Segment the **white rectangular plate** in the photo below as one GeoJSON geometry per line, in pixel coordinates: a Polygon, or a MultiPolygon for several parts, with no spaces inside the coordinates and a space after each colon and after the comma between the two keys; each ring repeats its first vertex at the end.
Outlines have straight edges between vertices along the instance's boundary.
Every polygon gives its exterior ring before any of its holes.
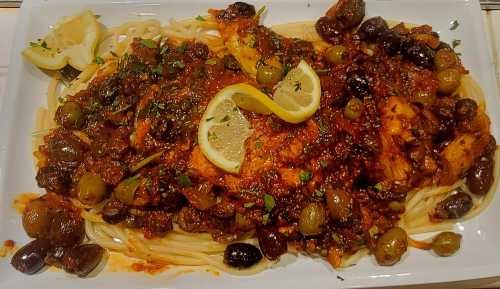
{"type": "MultiPolygon", "coordinates": [[[[411,250],[404,260],[392,267],[377,266],[372,258],[365,258],[356,266],[336,273],[325,261],[300,257],[287,264],[251,277],[214,276],[210,274],[187,274],[169,281],[161,275],[151,276],[140,273],[117,273],[103,272],[94,278],[81,279],[61,273],[47,272],[33,276],[22,275],[9,266],[10,258],[0,259],[0,287],[5,289],[26,288],[172,288],[323,288],[391,286],[454,281],[495,276],[500,276],[500,231],[497,224],[500,219],[500,197],[497,196],[489,208],[478,217],[465,223],[457,225],[456,230],[464,235],[462,249],[454,257],[438,258],[426,251],[411,250]],[[344,281],[340,280],[337,275],[343,276],[344,281]]],[[[15,195],[21,192],[41,191],[36,185],[31,150],[31,136],[36,108],[45,104],[48,77],[21,57],[20,52],[29,42],[46,34],[50,26],[63,16],[72,15],[84,9],[90,9],[101,16],[100,20],[107,25],[115,25],[128,20],[152,18],[165,22],[174,17],[178,19],[206,14],[207,8],[224,8],[229,1],[202,0],[142,1],[82,0],[78,1],[34,0],[23,3],[10,63],[7,95],[0,101],[0,240],[13,239],[21,245],[28,240],[20,225],[20,216],[10,207],[15,195]]],[[[498,127],[500,115],[492,60],[489,53],[478,2],[469,0],[367,0],[367,17],[380,15],[387,19],[402,20],[413,23],[430,24],[440,33],[442,41],[450,42],[454,39],[459,39],[463,42],[458,49],[466,66],[484,90],[494,134],[499,141],[498,127]],[[452,20],[458,20],[460,24],[455,31],[448,30],[452,20]]],[[[333,1],[293,0],[264,1],[251,1],[257,8],[266,4],[268,11],[263,20],[266,25],[304,20],[314,20],[324,14],[333,1]]]]}

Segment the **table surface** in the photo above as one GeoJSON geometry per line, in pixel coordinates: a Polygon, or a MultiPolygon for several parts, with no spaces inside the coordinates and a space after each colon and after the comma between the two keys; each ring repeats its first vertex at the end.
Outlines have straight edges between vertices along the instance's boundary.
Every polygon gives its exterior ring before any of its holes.
{"type": "MultiPolygon", "coordinates": [[[[19,12],[19,9],[15,8],[0,8],[0,35],[3,35],[0,39],[0,96],[3,96],[5,90],[7,73],[9,65],[10,49],[13,39],[17,20],[19,12]]],[[[487,38],[490,43],[492,58],[495,65],[499,88],[500,88],[500,11],[483,11],[483,19],[487,32],[487,38]]],[[[500,276],[497,278],[493,278],[463,282],[455,282],[451,284],[444,284],[438,288],[500,288],[500,276]]],[[[431,287],[425,285],[420,288],[436,288],[435,285],[431,287]]]]}

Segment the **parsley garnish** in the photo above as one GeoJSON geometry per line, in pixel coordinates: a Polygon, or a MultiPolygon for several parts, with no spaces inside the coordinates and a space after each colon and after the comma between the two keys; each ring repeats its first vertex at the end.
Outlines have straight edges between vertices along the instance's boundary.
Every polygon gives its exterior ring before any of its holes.
{"type": "Polygon", "coordinates": [[[225,115],[220,121],[222,124],[222,122],[226,122],[230,120],[230,119],[229,115],[225,115]]]}
{"type": "Polygon", "coordinates": [[[99,65],[101,65],[105,63],[104,59],[99,56],[98,55],[95,59],[95,63],[99,65]]]}
{"type": "Polygon", "coordinates": [[[301,82],[297,81],[296,81],[294,85],[294,89],[296,92],[300,90],[301,90],[301,82]]]}
{"type": "Polygon", "coordinates": [[[383,186],[382,183],[378,183],[374,185],[374,189],[378,191],[382,191],[383,190],[383,186]]]}
{"type": "Polygon", "coordinates": [[[305,182],[304,183],[309,181],[312,177],[312,172],[308,170],[302,170],[299,174],[299,178],[301,182],[305,182]]]}
{"type": "Polygon", "coordinates": [[[322,198],[324,195],[325,191],[322,189],[317,189],[313,192],[313,196],[315,196],[319,198],[322,198]]]}
{"type": "Polygon", "coordinates": [[[192,183],[190,179],[189,176],[185,175],[179,175],[177,178],[178,184],[184,187],[189,187],[193,184],[192,183]]]}
{"type": "Polygon", "coordinates": [[[211,58],[207,60],[206,59],[205,64],[209,65],[213,65],[217,64],[217,58],[211,58]]]}
{"type": "Polygon", "coordinates": [[[269,212],[276,206],[276,203],[274,197],[268,194],[264,194],[264,201],[265,209],[268,213],[269,212]]]}
{"type": "Polygon", "coordinates": [[[205,20],[202,16],[198,15],[195,19],[199,21],[205,21],[205,20]]]}
{"type": "Polygon", "coordinates": [[[269,213],[267,213],[263,215],[262,218],[262,222],[265,226],[269,221],[269,213]]]}
{"type": "Polygon", "coordinates": [[[207,122],[212,120],[216,117],[210,117],[206,119],[207,122]]]}
{"type": "Polygon", "coordinates": [[[286,76],[291,69],[291,64],[289,63],[285,63],[283,66],[283,75],[286,76]]]}
{"type": "Polygon", "coordinates": [[[457,29],[459,25],[459,24],[458,20],[454,20],[450,22],[450,30],[452,30],[452,31],[457,29]]]}
{"type": "Polygon", "coordinates": [[[461,40],[458,39],[454,39],[452,42],[452,48],[454,49],[461,44],[461,40]]]}
{"type": "Polygon", "coordinates": [[[163,66],[161,64],[157,64],[159,65],[151,70],[154,74],[161,75],[163,74],[163,66]]]}
{"type": "Polygon", "coordinates": [[[181,68],[181,69],[185,67],[185,65],[183,61],[179,60],[174,60],[176,61],[170,62],[170,63],[172,67],[174,67],[181,68]]]}
{"type": "Polygon", "coordinates": [[[152,48],[157,48],[157,46],[156,42],[151,39],[141,39],[141,44],[145,46],[145,47],[152,48]]]}

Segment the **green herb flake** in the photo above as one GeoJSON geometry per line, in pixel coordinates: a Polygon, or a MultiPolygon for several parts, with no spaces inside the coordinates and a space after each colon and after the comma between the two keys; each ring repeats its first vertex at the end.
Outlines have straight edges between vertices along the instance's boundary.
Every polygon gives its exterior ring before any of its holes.
{"type": "Polygon", "coordinates": [[[211,58],[207,60],[206,59],[205,64],[209,65],[213,65],[217,64],[217,60],[219,59],[216,58],[211,58]]]}
{"type": "Polygon", "coordinates": [[[206,21],[202,16],[198,15],[195,19],[199,21],[206,21]]]}
{"type": "Polygon", "coordinates": [[[303,170],[299,173],[299,177],[300,181],[304,183],[309,181],[312,177],[312,172],[309,170],[303,170]]]}
{"type": "Polygon", "coordinates": [[[99,56],[98,55],[95,59],[95,63],[99,65],[101,65],[105,63],[104,59],[99,56]]]}
{"type": "Polygon", "coordinates": [[[115,57],[119,57],[118,56],[114,51],[110,51],[110,54],[115,57]]]}
{"type": "Polygon", "coordinates": [[[452,30],[452,31],[457,29],[459,25],[459,24],[458,20],[454,20],[450,22],[450,30],[452,30]]]}
{"type": "Polygon", "coordinates": [[[297,81],[296,81],[294,85],[294,91],[296,91],[296,92],[302,89],[301,84],[301,82],[297,81]]]}
{"type": "Polygon", "coordinates": [[[45,49],[50,49],[47,47],[47,43],[44,41],[40,43],[41,40],[39,38],[38,42],[29,42],[29,45],[32,47],[41,47],[45,49]]]}
{"type": "Polygon", "coordinates": [[[151,70],[154,74],[160,75],[163,75],[163,66],[161,64],[157,64],[159,65],[151,70]]]}
{"type": "Polygon", "coordinates": [[[187,47],[187,43],[185,42],[184,42],[178,47],[177,47],[176,51],[179,53],[183,53],[186,51],[187,47]]]}
{"type": "Polygon", "coordinates": [[[266,10],[266,6],[262,6],[257,12],[255,16],[255,18],[257,18],[261,16],[265,11],[266,10]]]}
{"type": "Polygon", "coordinates": [[[157,48],[157,44],[154,40],[150,39],[141,39],[141,44],[145,46],[145,47],[152,48],[152,49],[157,48]]]}
{"type": "Polygon", "coordinates": [[[214,119],[216,117],[210,117],[205,120],[208,122],[214,119]]]}
{"type": "Polygon", "coordinates": [[[283,66],[283,74],[285,77],[292,68],[290,63],[285,63],[283,66]]]}
{"type": "Polygon", "coordinates": [[[190,176],[184,175],[180,175],[177,177],[177,181],[180,186],[185,187],[191,187],[192,185],[192,183],[189,177],[190,176]]]}
{"type": "Polygon", "coordinates": [[[226,122],[230,120],[230,116],[229,115],[225,115],[220,121],[220,123],[226,122]]]}
{"type": "Polygon", "coordinates": [[[383,190],[383,186],[382,183],[378,183],[374,185],[374,189],[378,191],[382,191],[383,190]]]}
{"type": "Polygon", "coordinates": [[[454,50],[457,46],[461,45],[461,40],[457,39],[454,39],[452,42],[452,47],[454,50]]]}
{"type": "Polygon", "coordinates": [[[254,206],[256,204],[253,202],[246,202],[248,203],[244,203],[243,206],[245,208],[250,208],[254,206]]]}
{"type": "Polygon", "coordinates": [[[262,216],[262,221],[263,225],[266,225],[269,221],[269,213],[267,213],[262,216]]]}
{"type": "Polygon", "coordinates": [[[180,68],[181,69],[185,68],[185,63],[183,61],[179,60],[174,60],[176,61],[171,62],[171,66],[174,67],[180,68]]]}
{"type": "Polygon", "coordinates": [[[264,201],[265,209],[268,213],[269,212],[276,206],[276,203],[274,197],[268,194],[264,194],[264,201]]]}
{"type": "Polygon", "coordinates": [[[317,189],[313,192],[313,196],[320,198],[322,198],[324,195],[325,191],[322,189],[317,189]]]}
{"type": "Polygon", "coordinates": [[[169,49],[168,45],[165,45],[161,47],[160,54],[162,55],[166,55],[164,54],[168,53],[169,49]]]}

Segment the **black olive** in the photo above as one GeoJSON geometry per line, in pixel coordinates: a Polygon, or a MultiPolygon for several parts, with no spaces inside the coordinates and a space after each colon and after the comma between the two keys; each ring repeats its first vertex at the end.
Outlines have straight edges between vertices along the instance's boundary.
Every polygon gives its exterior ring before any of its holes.
{"type": "Polygon", "coordinates": [[[471,99],[467,98],[465,98],[457,101],[455,105],[455,116],[458,120],[462,121],[463,120],[472,120],[475,116],[477,112],[478,107],[475,101],[471,99]]]}
{"type": "Polygon", "coordinates": [[[364,0],[341,0],[337,2],[337,8],[335,13],[335,17],[343,24],[345,29],[350,29],[359,25],[364,17],[365,15],[365,4],[364,0]]]}
{"type": "Polygon", "coordinates": [[[286,236],[281,233],[275,228],[263,228],[259,230],[257,234],[260,248],[265,257],[270,260],[274,260],[278,258],[287,251],[287,240],[286,236]]]}
{"type": "Polygon", "coordinates": [[[37,272],[42,269],[45,265],[44,259],[46,256],[50,248],[50,242],[44,239],[36,239],[27,244],[17,251],[12,258],[11,261],[12,266],[17,270],[23,273],[31,275],[37,272]]]}
{"type": "Polygon", "coordinates": [[[381,45],[384,49],[388,55],[393,55],[401,51],[403,43],[403,39],[402,36],[395,32],[391,30],[389,30],[380,35],[380,39],[379,40],[381,45]]]}
{"type": "Polygon", "coordinates": [[[107,201],[104,206],[101,212],[103,220],[108,223],[111,224],[116,224],[121,222],[126,219],[127,213],[127,206],[123,203],[115,199],[110,199],[112,200],[107,201]]]}
{"type": "Polygon", "coordinates": [[[83,244],[74,247],[66,251],[63,258],[63,269],[68,273],[77,275],[80,277],[84,277],[88,275],[92,270],[94,270],[101,261],[104,254],[104,248],[96,244],[83,244]]]}
{"type": "Polygon", "coordinates": [[[378,16],[377,17],[373,17],[365,21],[361,26],[358,31],[359,36],[362,40],[371,41],[376,41],[382,34],[387,32],[389,30],[388,26],[386,22],[382,17],[378,16]]]}
{"type": "Polygon", "coordinates": [[[61,211],[54,214],[51,225],[49,233],[49,238],[54,246],[65,246],[76,245],[82,242],[85,235],[84,223],[82,218],[78,216],[73,216],[68,213],[69,212],[61,211]]]}
{"type": "Polygon", "coordinates": [[[68,133],[69,134],[63,134],[59,136],[50,139],[47,144],[49,157],[59,161],[72,162],[81,160],[83,156],[84,151],[84,147],[77,138],[73,135],[68,133]]]}
{"type": "Polygon", "coordinates": [[[71,183],[71,179],[69,174],[58,166],[54,165],[48,165],[39,169],[36,176],[36,180],[39,187],[44,188],[48,191],[63,194],[67,191],[71,183]]]}
{"type": "Polygon", "coordinates": [[[489,157],[491,157],[495,152],[497,148],[496,141],[493,135],[490,135],[489,137],[489,141],[485,148],[484,149],[483,155],[489,157]]]}
{"type": "Polygon", "coordinates": [[[403,43],[402,53],[405,57],[416,65],[421,66],[428,69],[432,69],[434,65],[434,56],[435,52],[430,48],[426,45],[410,40],[403,43]]]}
{"type": "Polygon", "coordinates": [[[255,8],[253,5],[248,4],[244,2],[236,2],[230,5],[229,5],[227,9],[221,11],[217,16],[219,19],[226,20],[226,21],[233,20],[238,17],[251,17],[255,16],[256,13],[255,8]]]}
{"type": "Polygon", "coordinates": [[[337,44],[340,42],[340,37],[342,36],[342,32],[344,28],[341,22],[338,21],[335,17],[331,16],[324,16],[319,18],[315,24],[315,28],[318,34],[326,41],[330,43],[337,44]]]}
{"type": "Polygon", "coordinates": [[[192,55],[194,59],[194,57],[206,60],[208,58],[209,52],[208,46],[206,44],[198,42],[195,42],[192,48],[192,55]]]}
{"type": "Polygon", "coordinates": [[[76,102],[69,101],[58,107],[55,114],[55,121],[60,125],[65,128],[70,129],[76,129],[80,128],[83,124],[84,120],[84,115],[80,105],[76,102]]]}
{"type": "Polygon", "coordinates": [[[437,204],[435,212],[436,216],[441,219],[455,219],[459,218],[463,216],[468,212],[469,212],[473,205],[472,198],[466,193],[462,189],[458,188],[456,193],[449,196],[437,204]]]}
{"type": "Polygon", "coordinates": [[[234,243],[227,246],[224,253],[224,263],[232,267],[242,268],[246,268],[251,266],[257,263],[262,259],[262,255],[259,249],[251,244],[243,243],[234,243]]]}
{"type": "Polygon", "coordinates": [[[67,251],[71,249],[71,247],[64,247],[58,246],[52,248],[48,251],[47,255],[44,260],[46,264],[50,266],[54,266],[58,268],[62,268],[63,266],[63,258],[67,251]]]}
{"type": "Polygon", "coordinates": [[[360,71],[355,71],[357,72],[352,72],[348,74],[347,79],[347,86],[351,94],[352,94],[357,97],[357,98],[362,99],[369,94],[369,82],[367,78],[364,73],[360,71]]]}
{"type": "Polygon", "coordinates": [[[223,58],[224,67],[227,69],[234,71],[238,71],[241,69],[239,64],[238,62],[233,55],[225,55],[223,58]]]}
{"type": "Polygon", "coordinates": [[[483,195],[487,194],[490,189],[492,185],[494,180],[493,173],[494,163],[492,159],[488,157],[480,157],[471,167],[468,171],[466,180],[467,186],[472,193],[478,195],[483,195]]]}

